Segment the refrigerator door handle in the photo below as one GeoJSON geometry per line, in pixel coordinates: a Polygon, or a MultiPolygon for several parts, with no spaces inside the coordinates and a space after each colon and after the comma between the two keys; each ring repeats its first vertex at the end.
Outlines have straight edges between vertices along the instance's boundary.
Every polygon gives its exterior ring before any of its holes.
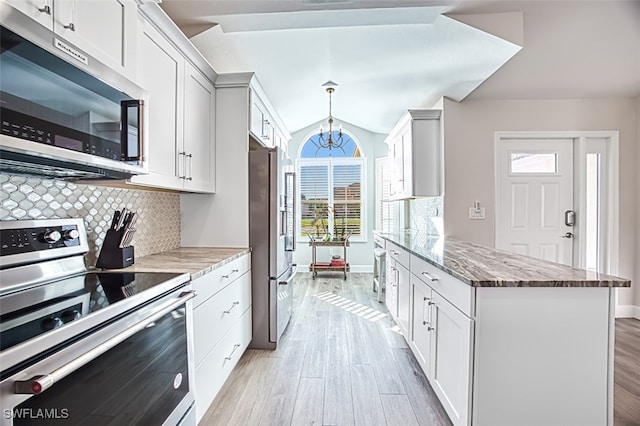
{"type": "MultiPolygon", "coordinates": [[[[291,199],[292,205],[292,237],[291,235],[292,241],[292,251],[296,250],[297,227],[296,224],[297,219],[296,212],[297,189],[296,180],[296,174],[292,172],[292,201],[291,199]]],[[[296,269],[297,271],[297,264],[296,269]]]]}
{"type": "Polygon", "coordinates": [[[281,281],[278,282],[278,285],[289,285],[290,283],[294,278],[297,271],[297,264],[292,264],[292,273],[290,274],[288,279],[281,281]]]}

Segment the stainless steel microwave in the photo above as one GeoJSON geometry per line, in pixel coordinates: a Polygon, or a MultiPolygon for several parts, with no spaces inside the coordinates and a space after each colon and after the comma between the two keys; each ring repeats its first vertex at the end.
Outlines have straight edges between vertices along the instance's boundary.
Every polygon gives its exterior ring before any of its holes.
{"type": "Polygon", "coordinates": [[[0,65],[0,172],[8,174],[23,174],[65,179],[82,179],[127,178],[133,175],[147,173],[144,158],[144,111],[143,90],[99,62],[79,51],[56,35],[16,10],[5,5],[2,10],[0,65]],[[68,51],[82,55],[87,65],[78,66],[68,51]]]}

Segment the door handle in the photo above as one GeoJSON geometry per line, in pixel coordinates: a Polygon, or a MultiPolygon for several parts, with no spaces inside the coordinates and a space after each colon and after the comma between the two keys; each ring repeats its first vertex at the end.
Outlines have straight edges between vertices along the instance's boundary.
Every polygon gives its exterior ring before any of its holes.
{"type": "Polygon", "coordinates": [[[568,232],[566,233],[561,237],[564,238],[570,239],[574,238],[574,234],[572,232],[568,232]]]}

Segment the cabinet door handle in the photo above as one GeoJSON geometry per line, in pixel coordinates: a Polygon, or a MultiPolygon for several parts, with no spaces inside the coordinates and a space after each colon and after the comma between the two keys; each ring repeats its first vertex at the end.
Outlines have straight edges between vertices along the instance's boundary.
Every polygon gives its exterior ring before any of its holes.
{"type": "Polygon", "coordinates": [[[76,25],[72,22],[68,23],[70,24],[64,25],[63,24],[63,28],[67,29],[71,31],[76,31],[75,26],[76,25]]]}
{"type": "Polygon", "coordinates": [[[47,4],[45,4],[42,8],[38,8],[37,10],[42,13],[44,13],[48,15],[51,15],[51,7],[47,4]]]}
{"type": "Polygon", "coordinates": [[[239,270],[237,269],[233,269],[230,273],[226,275],[222,275],[222,278],[227,279],[233,274],[239,272],[239,270]]]}
{"type": "Polygon", "coordinates": [[[391,250],[389,251],[391,255],[396,256],[400,253],[394,250],[391,250]]]}
{"type": "Polygon", "coordinates": [[[234,301],[236,302],[233,302],[231,307],[223,312],[225,314],[230,314],[232,310],[233,309],[237,306],[238,306],[240,302],[238,301],[234,301]]]}
{"type": "Polygon", "coordinates": [[[193,162],[193,157],[192,153],[190,153],[185,155],[185,164],[188,160],[189,164],[188,173],[187,175],[186,166],[185,169],[185,176],[189,175],[186,178],[186,180],[191,181],[193,180],[192,174],[193,162]]]}
{"type": "Polygon", "coordinates": [[[237,349],[242,345],[239,344],[235,344],[232,351],[229,355],[230,356],[225,357],[225,360],[229,360],[230,361],[232,359],[233,355],[237,349]]]}
{"type": "Polygon", "coordinates": [[[431,275],[428,272],[424,271],[420,273],[422,274],[421,275],[425,276],[427,279],[433,282],[439,281],[439,278],[431,275]]]}
{"type": "Polygon", "coordinates": [[[186,152],[182,151],[181,151],[179,152],[178,153],[179,157],[178,172],[178,178],[183,180],[186,179],[186,152]],[[180,162],[181,160],[182,170],[183,175],[182,173],[181,175],[180,162]]]}
{"type": "MultiPolygon", "coordinates": [[[[428,306],[429,306],[428,304],[426,310],[424,306],[423,307],[423,325],[427,325],[428,323],[430,326],[430,319],[429,317],[429,321],[425,320],[425,314],[428,309],[429,309],[428,306]]],[[[423,303],[430,300],[430,298],[426,297],[423,297],[423,303]]]]}

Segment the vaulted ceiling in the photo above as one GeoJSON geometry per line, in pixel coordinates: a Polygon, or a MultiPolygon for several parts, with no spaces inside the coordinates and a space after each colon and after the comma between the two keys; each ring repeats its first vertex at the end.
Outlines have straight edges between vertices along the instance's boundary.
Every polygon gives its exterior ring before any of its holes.
{"type": "Polygon", "coordinates": [[[503,1],[467,0],[463,2],[394,0],[164,0],[162,6],[187,35],[197,34],[192,40],[219,73],[254,71],[288,129],[294,131],[327,117],[328,99],[321,85],[329,79],[339,84],[333,99],[335,118],[376,132],[386,133],[406,109],[430,107],[442,95],[459,101],[466,98],[531,99],[630,97],[640,94],[640,1],[503,1]]]}

